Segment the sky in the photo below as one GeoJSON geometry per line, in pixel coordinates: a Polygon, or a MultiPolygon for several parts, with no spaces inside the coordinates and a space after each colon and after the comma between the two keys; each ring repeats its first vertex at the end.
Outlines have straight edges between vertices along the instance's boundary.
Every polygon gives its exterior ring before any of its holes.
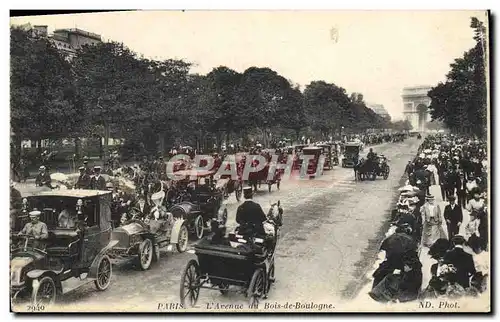
{"type": "Polygon", "coordinates": [[[419,85],[434,85],[444,80],[450,64],[474,45],[473,32],[469,26],[472,15],[486,22],[484,11],[295,11],[145,11],[36,16],[11,18],[11,24],[48,25],[49,33],[60,28],[77,28],[99,34],[106,40],[122,42],[132,50],[149,58],[165,59],[170,58],[183,59],[195,64],[191,72],[205,74],[219,66],[226,66],[240,72],[252,66],[270,68],[303,88],[312,81],[323,80],[345,88],[348,93],[361,92],[367,103],[382,104],[394,119],[401,119],[403,108],[401,95],[403,87],[419,85]]]}

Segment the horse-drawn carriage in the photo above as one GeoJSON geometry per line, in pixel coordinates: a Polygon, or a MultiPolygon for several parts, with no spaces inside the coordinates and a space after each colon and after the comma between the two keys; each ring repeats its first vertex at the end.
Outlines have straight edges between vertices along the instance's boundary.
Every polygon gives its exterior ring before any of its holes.
{"type": "Polygon", "coordinates": [[[256,308],[261,297],[266,297],[274,280],[275,264],[275,252],[279,241],[283,210],[282,210],[279,203],[272,205],[267,216],[268,220],[265,225],[266,236],[258,236],[254,233],[248,233],[246,229],[236,230],[227,237],[223,230],[216,232],[211,236],[206,237],[195,246],[193,252],[197,255],[197,259],[191,259],[187,264],[181,278],[180,293],[180,300],[183,307],[195,307],[201,289],[219,290],[223,295],[229,292],[237,292],[244,293],[249,299],[250,308],[256,308]],[[237,287],[233,290],[231,286],[237,287]]]}
{"type": "Polygon", "coordinates": [[[333,166],[338,164],[338,156],[335,164],[334,153],[334,146],[331,145],[333,144],[317,144],[317,146],[323,149],[322,153],[325,157],[324,168],[330,170],[334,167],[333,166]]]}
{"type": "MultiPolygon", "coordinates": [[[[281,176],[282,172],[278,169],[277,169],[275,165],[271,164],[271,160],[267,159],[263,168],[258,171],[254,172],[250,172],[248,175],[248,183],[256,192],[263,182],[268,185],[268,191],[271,192],[273,184],[276,184],[277,189],[280,189],[281,176]],[[273,170],[272,174],[269,173],[273,170]]],[[[252,168],[256,168],[260,167],[260,160],[256,159],[251,160],[247,159],[246,162],[252,162],[252,168]]]]}
{"type": "MultiPolygon", "coordinates": [[[[319,164],[324,161],[322,157],[323,155],[323,147],[309,146],[302,149],[302,153],[305,157],[305,155],[310,156],[308,161],[307,166],[304,170],[302,168],[300,173],[309,175],[310,179],[317,175],[322,175],[323,173],[324,167],[319,164]]],[[[301,166],[304,166],[303,161],[301,166]]]]}
{"type": "Polygon", "coordinates": [[[20,216],[14,225],[14,232],[11,236],[11,258],[10,267],[11,297],[14,304],[27,296],[31,298],[32,304],[39,308],[48,306],[54,303],[58,297],[92,281],[98,290],[103,291],[110,285],[112,272],[111,263],[108,253],[117,242],[110,241],[111,229],[111,214],[110,209],[111,193],[106,191],[78,190],[52,190],[38,193],[26,198],[24,204],[27,209],[37,209],[41,212],[40,221],[46,224],[48,231],[48,239],[35,239],[30,235],[22,235],[18,233],[30,218],[26,216],[20,216]],[[66,283],[71,278],[78,283],[66,283]]]}
{"type": "Polygon", "coordinates": [[[213,181],[214,171],[198,170],[186,170],[176,172],[175,175],[180,177],[176,180],[178,195],[177,202],[167,210],[173,214],[174,218],[181,218],[185,220],[189,232],[199,239],[202,238],[205,230],[210,228],[210,222],[215,219],[223,220],[224,224],[227,219],[227,211],[222,191],[215,189],[213,181]]]}
{"type": "Polygon", "coordinates": [[[355,167],[356,179],[362,181],[366,179],[375,180],[378,176],[382,176],[387,181],[390,171],[390,167],[388,164],[388,160],[385,156],[381,155],[379,156],[375,156],[373,160],[365,159],[361,159],[359,163],[355,167]]]}
{"type": "Polygon", "coordinates": [[[162,209],[163,200],[165,193],[162,191],[156,193],[151,200],[156,204],[149,214],[135,217],[112,231],[111,239],[118,242],[110,252],[110,257],[116,260],[135,257],[138,265],[142,270],[147,270],[150,266],[153,260],[158,261],[160,257],[160,250],[165,247],[168,252],[172,250],[174,245],[179,253],[183,252],[187,249],[188,239],[188,231],[184,219],[176,217],[162,209]]]}

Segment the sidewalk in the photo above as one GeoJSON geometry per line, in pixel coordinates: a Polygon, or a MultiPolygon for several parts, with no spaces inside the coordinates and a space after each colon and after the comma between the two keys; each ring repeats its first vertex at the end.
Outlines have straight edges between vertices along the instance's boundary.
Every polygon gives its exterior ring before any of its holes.
{"type": "MultiPolygon", "coordinates": [[[[378,257],[373,266],[367,273],[366,277],[369,281],[360,291],[358,295],[355,299],[355,301],[361,300],[375,302],[368,294],[371,290],[373,279],[372,275],[379,266],[381,262],[385,259],[385,252],[379,252],[378,257]]],[[[422,283],[422,290],[426,288],[431,277],[431,266],[437,262],[428,255],[429,247],[421,247],[420,260],[422,264],[422,272],[423,276],[422,283]]],[[[476,266],[476,270],[489,274],[489,270],[490,256],[489,252],[483,252],[480,254],[474,254],[469,247],[464,247],[465,251],[473,255],[476,266]]],[[[441,210],[441,214],[443,215],[444,209],[448,202],[443,201],[438,180],[436,180],[437,184],[430,187],[430,194],[435,197],[436,204],[438,204],[441,210]]],[[[463,212],[463,221],[458,233],[465,237],[465,228],[469,221],[470,216],[468,211],[462,208],[463,212]]],[[[443,230],[447,233],[446,221],[443,221],[443,230]]],[[[386,234],[387,237],[391,234],[394,227],[392,227],[386,234]]],[[[488,289],[492,286],[488,285],[488,289]]]]}

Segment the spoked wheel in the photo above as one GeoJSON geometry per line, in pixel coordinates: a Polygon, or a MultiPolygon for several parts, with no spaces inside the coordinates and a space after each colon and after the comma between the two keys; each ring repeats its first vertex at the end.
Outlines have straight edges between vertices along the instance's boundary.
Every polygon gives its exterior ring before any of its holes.
{"type": "Polygon", "coordinates": [[[188,263],[181,277],[180,296],[181,305],[186,308],[186,300],[190,307],[194,307],[196,304],[199,296],[200,286],[200,277],[199,266],[196,260],[192,259],[188,263]]]}
{"type": "Polygon", "coordinates": [[[383,177],[386,181],[387,180],[390,172],[390,170],[391,169],[387,168],[384,173],[383,177]]]}
{"type": "Polygon", "coordinates": [[[32,294],[32,304],[35,306],[44,306],[46,307],[54,304],[56,300],[57,290],[55,282],[50,276],[46,276],[38,280],[38,286],[33,287],[32,294]]]}
{"type": "Polygon", "coordinates": [[[236,200],[239,202],[241,200],[242,192],[242,188],[243,188],[241,184],[238,183],[236,188],[235,191],[236,200]]]}
{"type": "Polygon", "coordinates": [[[203,217],[200,215],[198,215],[195,219],[194,226],[195,234],[197,238],[197,239],[201,239],[203,237],[204,231],[204,226],[203,217]]]}
{"type": "Polygon", "coordinates": [[[260,298],[264,295],[266,286],[266,278],[263,269],[259,267],[254,273],[251,280],[249,287],[247,291],[247,296],[249,299],[249,308],[257,308],[259,303],[260,298]]]}
{"type": "Polygon", "coordinates": [[[112,275],[112,269],[111,262],[108,256],[106,255],[101,258],[101,259],[99,263],[97,273],[97,277],[94,283],[96,287],[99,291],[103,291],[107,289],[110,284],[112,275]]]}
{"type": "Polygon", "coordinates": [[[146,239],[142,241],[142,242],[139,246],[139,251],[137,259],[141,270],[145,270],[149,269],[150,266],[153,258],[153,245],[151,240],[150,239],[146,239]]]}
{"type": "Polygon", "coordinates": [[[178,252],[181,253],[185,252],[187,250],[188,242],[188,231],[186,225],[182,225],[179,232],[178,236],[178,240],[176,246],[178,252]]]}

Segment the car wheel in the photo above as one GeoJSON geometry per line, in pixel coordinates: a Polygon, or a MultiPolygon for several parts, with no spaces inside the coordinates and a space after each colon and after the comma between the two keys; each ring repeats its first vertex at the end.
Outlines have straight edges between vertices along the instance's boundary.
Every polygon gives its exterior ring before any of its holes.
{"type": "Polygon", "coordinates": [[[138,256],[139,265],[142,270],[148,270],[150,266],[152,261],[153,255],[153,245],[151,239],[146,238],[139,246],[139,252],[137,256],[138,256]]]}
{"type": "Polygon", "coordinates": [[[45,306],[46,307],[54,304],[56,300],[57,292],[55,281],[49,276],[46,276],[38,280],[38,285],[33,287],[31,300],[33,305],[37,307],[45,306]]]}
{"type": "Polygon", "coordinates": [[[197,239],[201,239],[203,236],[204,232],[204,228],[203,217],[200,215],[199,215],[195,218],[194,225],[194,229],[197,239]]]}
{"type": "Polygon", "coordinates": [[[112,267],[111,262],[108,256],[106,255],[101,258],[101,259],[98,265],[97,273],[97,277],[94,283],[96,287],[99,291],[103,291],[107,289],[110,284],[112,275],[112,267]]]}
{"type": "Polygon", "coordinates": [[[188,242],[188,231],[186,226],[184,225],[182,225],[179,232],[176,247],[178,252],[181,253],[185,252],[187,250],[188,242]]]}

